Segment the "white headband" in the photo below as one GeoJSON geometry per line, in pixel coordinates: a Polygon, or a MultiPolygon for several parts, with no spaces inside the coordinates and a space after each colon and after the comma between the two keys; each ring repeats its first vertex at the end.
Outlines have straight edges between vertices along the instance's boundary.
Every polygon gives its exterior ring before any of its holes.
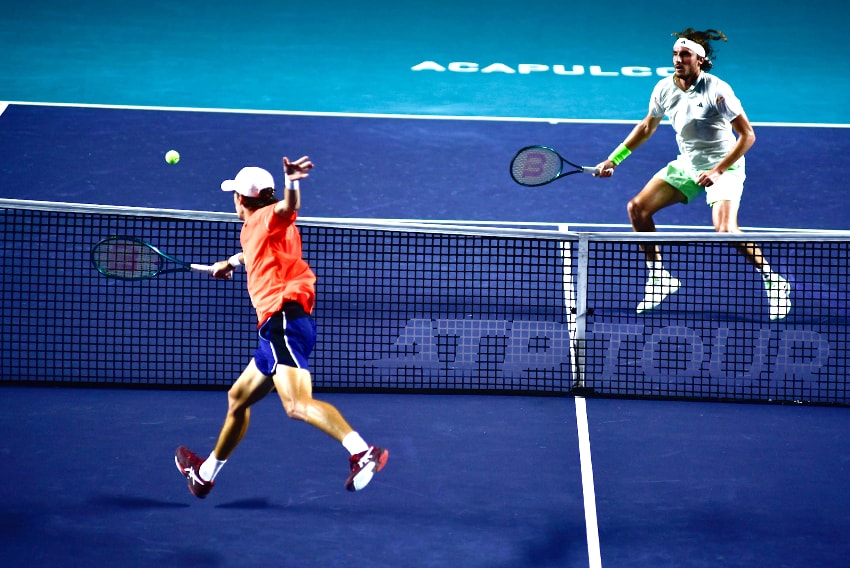
{"type": "Polygon", "coordinates": [[[678,46],[686,48],[693,52],[697,55],[704,58],[706,55],[705,50],[702,45],[698,44],[698,43],[686,38],[678,38],[674,44],[674,49],[678,46]]]}

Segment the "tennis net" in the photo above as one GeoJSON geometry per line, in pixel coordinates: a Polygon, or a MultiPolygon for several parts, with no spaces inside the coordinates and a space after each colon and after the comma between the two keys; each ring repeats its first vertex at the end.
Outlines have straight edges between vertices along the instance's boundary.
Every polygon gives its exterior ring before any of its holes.
{"type": "MultiPolygon", "coordinates": [[[[770,321],[762,278],[734,250],[736,236],[694,232],[656,233],[650,238],[662,246],[666,266],[683,282],[681,289],[648,313],[635,313],[647,276],[638,245],[650,236],[631,233],[425,223],[301,218],[304,254],[318,276],[316,318],[321,333],[311,361],[315,389],[400,392],[475,392],[614,396],[850,404],[847,386],[847,298],[849,233],[747,233],[745,241],[758,243],[773,266],[791,282],[793,307],[786,319],[770,321]]],[[[225,282],[197,273],[175,273],[144,281],[120,281],[103,277],[93,269],[89,257],[92,245],[105,236],[126,235],[144,239],[176,258],[203,264],[226,258],[238,250],[240,222],[231,214],[2,200],[4,267],[2,275],[3,383],[21,384],[101,385],[168,388],[228,388],[250,358],[256,343],[256,317],[245,291],[244,272],[225,282]]]]}

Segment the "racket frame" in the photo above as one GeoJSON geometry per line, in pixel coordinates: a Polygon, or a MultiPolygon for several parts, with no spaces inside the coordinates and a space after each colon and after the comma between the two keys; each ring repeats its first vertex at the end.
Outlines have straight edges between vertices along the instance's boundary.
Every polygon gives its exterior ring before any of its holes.
{"type": "Polygon", "coordinates": [[[513,180],[519,184],[528,187],[537,187],[548,184],[560,178],[579,173],[595,174],[599,172],[595,166],[581,166],[566,159],[558,152],[553,148],[543,145],[531,145],[520,149],[515,155],[510,164],[510,173],[513,180]],[[556,173],[550,178],[538,183],[529,183],[526,181],[520,181],[514,173],[514,163],[524,154],[528,153],[532,150],[537,150],[546,152],[552,154],[560,160],[560,165],[556,173]],[[564,169],[565,164],[574,169],[566,171],[564,169]]]}
{"type": "Polygon", "coordinates": [[[102,239],[93,245],[90,254],[90,260],[97,271],[104,276],[115,279],[134,281],[151,279],[167,273],[197,271],[210,273],[213,266],[187,262],[169,255],[150,243],[140,238],[127,236],[118,236],[114,235],[102,239]],[[157,270],[136,276],[124,276],[111,272],[97,261],[97,252],[100,248],[118,242],[125,242],[129,244],[140,246],[149,250],[157,256],[179,266],[170,268],[163,268],[160,262],[157,266],[157,270]]]}

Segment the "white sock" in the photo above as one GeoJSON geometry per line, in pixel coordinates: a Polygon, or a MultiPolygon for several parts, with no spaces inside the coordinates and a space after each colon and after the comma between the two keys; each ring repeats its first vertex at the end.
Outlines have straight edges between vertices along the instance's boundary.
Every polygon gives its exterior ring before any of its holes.
{"type": "Polygon", "coordinates": [[[359,453],[367,451],[369,447],[367,443],[363,439],[356,431],[352,431],[345,436],[342,441],[342,444],[351,455],[355,455],[359,453]]]}
{"type": "Polygon", "coordinates": [[[773,273],[771,268],[769,264],[765,261],[758,269],[762,276],[763,280],[769,280],[773,273]]]}
{"type": "Polygon", "coordinates": [[[649,272],[649,277],[660,278],[667,275],[667,273],[663,266],[662,259],[661,261],[660,257],[655,260],[648,260],[646,261],[649,272]]]}
{"type": "Polygon", "coordinates": [[[213,481],[227,460],[219,460],[215,457],[214,450],[207,459],[203,463],[199,469],[199,474],[201,478],[207,481],[213,481]]]}

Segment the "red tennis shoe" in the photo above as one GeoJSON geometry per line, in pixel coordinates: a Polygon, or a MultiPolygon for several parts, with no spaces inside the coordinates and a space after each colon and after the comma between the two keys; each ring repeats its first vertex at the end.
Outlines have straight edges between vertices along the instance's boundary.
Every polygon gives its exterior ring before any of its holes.
{"type": "Polygon", "coordinates": [[[188,482],[188,488],[193,495],[199,498],[205,498],[214,486],[214,482],[202,480],[199,472],[200,467],[204,460],[184,446],[179,446],[175,453],[175,465],[183,476],[187,478],[188,482]]]}
{"type": "Polygon", "coordinates": [[[373,446],[369,446],[369,450],[350,456],[350,466],[351,472],[345,483],[345,488],[350,491],[360,491],[368,485],[375,473],[381,470],[385,466],[389,456],[389,451],[385,449],[373,446]]]}

